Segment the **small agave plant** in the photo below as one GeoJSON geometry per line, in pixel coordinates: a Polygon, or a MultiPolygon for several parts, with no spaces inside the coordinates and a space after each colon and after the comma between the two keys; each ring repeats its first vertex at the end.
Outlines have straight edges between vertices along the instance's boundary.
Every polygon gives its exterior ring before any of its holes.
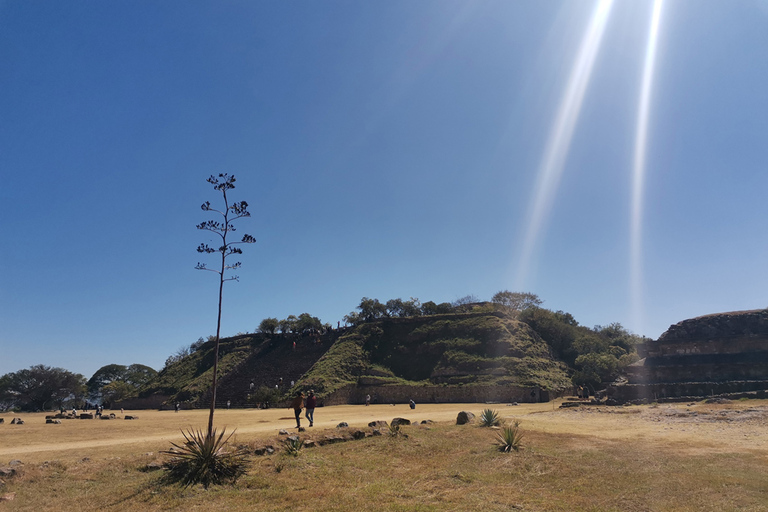
{"type": "Polygon", "coordinates": [[[519,428],[520,421],[516,419],[512,425],[505,425],[498,433],[498,443],[500,451],[508,453],[512,451],[519,451],[523,435],[519,428]]]}
{"type": "Polygon", "coordinates": [[[225,430],[218,434],[214,428],[211,435],[207,435],[199,430],[181,431],[186,441],[182,446],[172,442],[171,450],[160,452],[170,457],[164,465],[167,471],[166,476],[167,480],[172,483],[178,483],[185,487],[201,483],[206,489],[211,485],[221,485],[227,483],[232,483],[245,474],[246,460],[246,449],[228,447],[227,444],[234,432],[225,438],[225,430]]]}
{"type": "Polygon", "coordinates": [[[490,409],[484,409],[480,416],[480,426],[487,427],[498,426],[501,422],[499,414],[497,411],[490,409]]]}
{"type": "Polygon", "coordinates": [[[291,436],[284,441],[285,449],[285,453],[295,457],[299,455],[301,450],[304,445],[304,441],[295,436],[291,436]]]}

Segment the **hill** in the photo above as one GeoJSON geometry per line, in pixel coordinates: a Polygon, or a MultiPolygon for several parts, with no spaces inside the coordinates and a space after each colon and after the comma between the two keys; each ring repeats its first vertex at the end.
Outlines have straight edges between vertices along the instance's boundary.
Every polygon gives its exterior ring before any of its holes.
{"type": "MultiPolygon", "coordinates": [[[[399,318],[386,318],[364,323],[351,328],[328,332],[316,339],[296,334],[251,334],[222,340],[220,347],[220,385],[217,395],[217,405],[245,406],[266,400],[275,401],[291,390],[291,380],[296,389],[314,389],[321,398],[327,399],[344,388],[355,387],[374,388],[440,386],[444,387],[483,386],[532,387],[555,391],[571,386],[568,366],[552,358],[548,344],[526,324],[495,308],[476,306],[448,314],[399,318]]],[[[204,406],[209,399],[213,354],[213,342],[201,344],[195,352],[163,369],[141,392],[142,397],[163,397],[168,403],[178,401],[194,406],[204,406]]]]}

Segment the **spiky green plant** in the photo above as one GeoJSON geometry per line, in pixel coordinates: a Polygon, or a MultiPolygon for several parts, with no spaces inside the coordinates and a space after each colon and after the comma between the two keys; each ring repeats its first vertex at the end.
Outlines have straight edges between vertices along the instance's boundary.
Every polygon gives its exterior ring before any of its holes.
{"type": "Polygon", "coordinates": [[[298,456],[305,442],[296,436],[292,436],[288,438],[284,441],[285,449],[285,453],[294,457],[298,456]]]}
{"type": "Polygon", "coordinates": [[[388,432],[391,437],[396,437],[400,435],[401,433],[400,428],[400,424],[398,423],[393,423],[389,425],[389,432],[388,432]]]}
{"type": "Polygon", "coordinates": [[[498,412],[494,410],[490,409],[484,409],[480,416],[480,426],[487,427],[498,426],[501,422],[501,420],[498,412]]]}
{"type": "Polygon", "coordinates": [[[186,441],[181,445],[172,442],[173,448],[162,453],[170,457],[165,463],[167,481],[174,483],[178,483],[185,487],[201,483],[206,489],[212,484],[217,485],[228,483],[233,483],[241,476],[245,474],[246,458],[247,453],[245,448],[230,448],[227,444],[234,432],[225,438],[225,429],[219,435],[214,428],[211,435],[207,435],[200,430],[181,431],[186,441]]]}
{"type": "Polygon", "coordinates": [[[498,440],[499,450],[503,452],[519,451],[523,434],[520,430],[520,421],[516,419],[512,425],[504,425],[497,435],[498,440]]]}

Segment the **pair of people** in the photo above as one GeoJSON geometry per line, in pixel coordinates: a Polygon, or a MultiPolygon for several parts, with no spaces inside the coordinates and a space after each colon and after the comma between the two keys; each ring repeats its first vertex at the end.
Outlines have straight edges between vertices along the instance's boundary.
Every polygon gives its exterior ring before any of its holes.
{"type": "Polygon", "coordinates": [[[310,390],[305,402],[305,398],[303,392],[298,392],[291,404],[290,408],[294,409],[295,417],[297,423],[296,428],[300,428],[300,417],[302,408],[306,408],[305,415],[306,418],[309,422],[309,426],[312,427],[314,420],[314,410],[316,407],[316,397],[313,390],[310,390]]]}

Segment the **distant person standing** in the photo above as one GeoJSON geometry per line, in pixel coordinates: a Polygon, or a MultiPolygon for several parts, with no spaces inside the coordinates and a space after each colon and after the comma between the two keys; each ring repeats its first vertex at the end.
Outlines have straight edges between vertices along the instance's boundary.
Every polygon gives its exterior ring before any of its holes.
{"type": "Polygon", "coordinates": [[[316,405],[317,400],[313,390],[310,390],[307,399],[306,397],[305,407],[306,411],[305,412],[306,417],[309,422],[309,426],[311,427],[313,426],[314,412],[316,405]]]}
{"type": "Polygon", "coordinates": [[[365,401],[365,405],[368,406],[369,406],[371,401],[371,397],[369,393],[366,397],[365,401]]]}
{"type": "Polygon", "coordinates": [[[175,407],[175,412],[178,413],[180,409],[180,403],[178,402],[176,402],[175,407]]]}
{"type": "Polygon", "coordinates": [[[228,399],[226,405],[228,410],[229,408],[230,410],[231,403],[230,399],[229,401],[228,399]]]}
{"type": "Polygon", "coordinates": [[[409,402],[410,409],[415,409],[416,405],[414,400],[412,399],[410,399],[409,402]]]}
{"type": "Polygon", "coordinates": [[[300,421],[300,417],[301,411],[304,405],[304,396],[302,392],[297,392],[290,406],[294,410],[296,422],[297,423],[296,428],[301,428],[300,421]]]}

